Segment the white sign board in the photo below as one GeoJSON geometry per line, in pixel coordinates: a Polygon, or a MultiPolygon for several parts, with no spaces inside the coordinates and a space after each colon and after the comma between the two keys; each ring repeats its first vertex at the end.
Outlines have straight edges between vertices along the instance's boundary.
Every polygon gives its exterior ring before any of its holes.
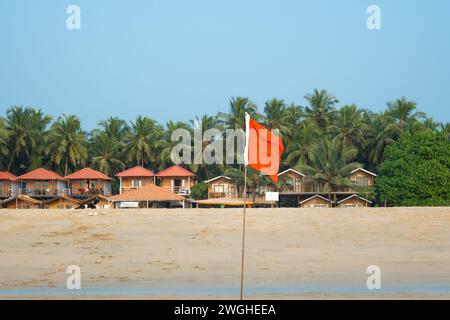
{"type": "Polygon", "coordinates": [[[123,208],[138,208],[139,206],[139,202],[120,202],[120,207],[123,208]]]}
{"type": "Polygon", "coordinates": [[[265,195],[265,200],[268,201],[279,201],[279,193],[277,192],[266,192],[265,195]]]}

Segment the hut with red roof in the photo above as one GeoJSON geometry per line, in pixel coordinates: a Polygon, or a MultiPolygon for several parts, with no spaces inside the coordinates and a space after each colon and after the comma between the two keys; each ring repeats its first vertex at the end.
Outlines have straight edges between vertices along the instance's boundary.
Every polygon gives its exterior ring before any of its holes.
{"type": "Polygon", "coordinates": [[[19,193],[22,195],[26,195],[34,197],[49,197],[61,195],[68,193],[67,182],[63,177],[53,171],[42,168],[38,168],[22,175],[17,178],[20,182],[20,186],[19,193]]]}
{"type": "Polygon", "coordinates": [[[157,208],[186,207],[186,199],[182,196],[174,193],[152,184],[145,187],[129,190],[121,194],[113,196],[108,199],[114,208],[157,208]]]}
{"type": "Polygon", "coordinates": [[[15,175],[9,172],[5,171],[0,171],[0,198],[3,199],[11,197],[18,195],[18,193],[20,188],[20,184],[15,175]]]}
{"type": "Polygon", "coordinates": [[[121,194],[133,190],[144,188],[155,185],[156,176],[154,172],[141,166],[138,166],[131,168],[117,174],[116,175],[119,179],[120,184],[119,193],[121,194]]]}
{"type": "Polygon", "coordinates": [[[190,189],[195,183],[195,174],[182,167],[178,165],[175,165],[163,170],[156,175],[157,176],[158,184],[164,189],[172,192],[176,194],[185,195],[185,196],[190,195],[190,189]]]}
{"type": "Polygon", "coordinates": [[[112,178],[106,175],[99,171],[89,168],[85,168],[68,175],[63,178],[69,181],[69,188],[72,196],[87,196],[94,195],[111,196],[111,184],[112,178]]]}

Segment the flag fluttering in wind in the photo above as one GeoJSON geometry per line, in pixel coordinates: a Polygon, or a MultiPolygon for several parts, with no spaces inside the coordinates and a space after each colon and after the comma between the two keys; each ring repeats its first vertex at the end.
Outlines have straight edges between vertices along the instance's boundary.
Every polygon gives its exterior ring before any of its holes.
{"type": "Polygon", "coordinates": [[[278,173],[281,156],[284,150],[284,146],[281,137],[257,122],[251,118],[249,114],[246,113],[246,136],[245,159],[245,165],[250,167],[270,177],[271,181],[278,182],[278,173]]]}

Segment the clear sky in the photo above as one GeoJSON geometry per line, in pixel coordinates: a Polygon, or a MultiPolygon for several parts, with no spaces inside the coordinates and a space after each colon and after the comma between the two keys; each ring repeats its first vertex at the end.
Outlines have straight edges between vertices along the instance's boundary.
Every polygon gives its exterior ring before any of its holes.
{"type": "Polygon", "coordinates": [[[184,121],[205,113],[211,114],[227,110],[229,97],[241,95],[248,97],[261,107],[265,101],[274,97],[305,105],[304,95],[316,88],[325,88],[339,98],[343,104],[352,103],[375,110],[383,109],[387,101],[403,96],[416,101],[421,109],[440,121],[450,121],[450,1],[364,0],[189,0],[129,0],[0,0],[0,110],[2,114],[11,104],[37,107],[54,116],[63,112],[80,115],[85,129],[93,129],[98,121],[114,115],[131,121],[139,114],[150,116],[164,123],[170,119],[184,121]],[[366,28],[366,9],[372,3],[381,7],[382,30],[371,31],[366,28]],[[81,30],[68,30],[66,9],[71,3],[81,7],[81,30]]]}

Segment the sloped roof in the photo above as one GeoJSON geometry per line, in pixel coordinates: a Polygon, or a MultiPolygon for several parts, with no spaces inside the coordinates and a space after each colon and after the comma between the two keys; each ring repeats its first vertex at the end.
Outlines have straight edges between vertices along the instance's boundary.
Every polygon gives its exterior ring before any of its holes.
{"type": "Polygon", "coordinates": [[[43,203],[41,201],[25,195],[19,195],[7,199],[2,202],[4,203],[8,203],[12,201],[19,200],[26,201],[24,202],[29,202],[35,204],[39,204],[43,203]]]}
{"type": "Polygon", "coordinates": [[[7,171],[0,171],[0,180],[6,180],[13,181],[17,180],[17,176],[16,176],[13,174],[7,171]]]}
{"type": "Polygon", "coordinates": [[[347,197],[337,202],[337,204],[339,204],[343,202],[347,201],[355,197],[356,197],[361,200],[365,202],[367,202],[371,204],[372,204],[372,201],[369,200],[355,194],[352,195],[347,197]]]}
{"type": "Polygon", "coordinates": [[[334,203],[334,201],[332,201],[320,195],[316,195],[312,196],[304,200],[299,202],[301,204],[305,203],[315,198],[319,198],[325,201],[330,203],[334,203]]]}
{"type": "Polygon", "coordinates": [[[204,181],[204,183],[209,183],[219,179],[223,179],[222,178],[227,180],[231,180],[232,181],[233,179],[227,176],[219,176],[215,177],[211,179],[204,181]]]}
{"type": "Polygon", "coordinates": [[[113,179],[99,171],[87,167],[87,168],[82,169],[66,176],[65,179],[70,180],[90,179],[101,180],[111,180],[113,179]]]}
{"type": "Polygon", "coordinates": [[[167,168],[163,170],[156,175],[159,177],[168,177],[187,176],[196,176],[193,173],[185,169],[178,165],[174,165],[174,166],[167,168]]]}
{"type": "Polygon", "coordinates": [[[289,172],[291,172],[295,173],[304,177],[305,175],[306,177],[306,175],[298,171],[291,168],[288,169],[278,174],[278,176],[281,176],[289,172]]]}
{"type": "Polygon", "coordinates": [[[73,202],[79,204],[81,204],[81,201],[79,200],[66,195],[62,195],[42,202],[45,203],[50,203],[56,201],[60,201],[58,200],[62,199],[73,202]]]}
{"type": "Polygon", "coordinates": [[[366,173],[375,177],[377,177],[377,174],[374,173],[369,171],[362,168],[359,168],[354,170],[350,173],[352,174],[356,172],[361,171],[366,173]]]}
{"type": "Polygon", "coordinates": [[[160,187],[149,185],[144,188],[134,189],[121,194],[110,197],[109,200],[114,202],[121,201],[181,201],[185,200],[185,198],[172,192],[166,190],[160,187]]]}
{"type": "Polygon", "coordinates": [[[137,166],[132,168],[131,168],[116,174],[116,176],[121,177],[151,177],[155,176],[155,173],[151,170],[145,168],[141,166],[137,166]]]}
{"type": "Polygon", "coordinates": [[[39,168],[32,171],[26,173],[18,177],[17,179],[22,180],[60,180],[64,181],[65,179],[61,176],[53,171],[42,168],[39,168]]]}

